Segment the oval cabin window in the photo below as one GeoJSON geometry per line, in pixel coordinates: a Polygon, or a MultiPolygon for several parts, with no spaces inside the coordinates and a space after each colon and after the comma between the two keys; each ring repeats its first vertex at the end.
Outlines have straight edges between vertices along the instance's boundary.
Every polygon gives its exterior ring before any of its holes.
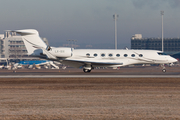
{"type": "Polygon", "coordinates": [[[100,55],[103,57],[106,55],[104,53],[100,55]]]}
{"type": "Polygon", "coordinates": [[[88,57],[91,55],[88,53],[85,55],[88,57]]]}
{"type": "Polygon", "coordinates": [[[143,55],[141,54],[139,54],[139,57],[143,57],[143,55]]]}
{"type": "Polygon", "coordinates": [[[116,54],[117,57],[120,57],[120,54],[116,54]]]}
{"type": "Polygon", "coordinates": [[[97,54],[95,52],[94,57],[97,57],[97,54]]]}
{"type": "Polygon", "coordinates": [[[113,55],[114,54],[109,54],[109,57],[112,57],[113,55]]]}
{"type": "Polygon", "coordinates": [[[135,57],[135,54],[130,55],[133,57],[135,57]]]}
{"type": "Polygon", "coordinates": [[[124,57],[127,57],[129,55],[125,54],[124,53],[124,57]]]}

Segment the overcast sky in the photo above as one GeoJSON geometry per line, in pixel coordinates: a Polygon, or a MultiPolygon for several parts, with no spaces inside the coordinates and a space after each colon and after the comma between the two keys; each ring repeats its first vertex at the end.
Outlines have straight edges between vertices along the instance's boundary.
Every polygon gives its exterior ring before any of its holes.
{"type": "Polygon", "coordinates": [[[84,44],[85,45],[92,45],[101,48],[114,48],[114,25],[113,14],[117,13],[119,15],[117,23],[118,27],[118,48],[130,47],[130,40],[133,35],[138,33],[143,35],[143,37],[161,37],[161,18],[160,11],[164,9],[164,37],[180,37],[180,0],[0,0],[0,33],[2,33],[6,30],[27,29],[37,29],[41,37],[46,37],[48,40],[51,46],[62,46],[63,43],[67,43],[66,39],[73,39],[78,40],[77,44],[81,45],[82,48],[84,44]]]}

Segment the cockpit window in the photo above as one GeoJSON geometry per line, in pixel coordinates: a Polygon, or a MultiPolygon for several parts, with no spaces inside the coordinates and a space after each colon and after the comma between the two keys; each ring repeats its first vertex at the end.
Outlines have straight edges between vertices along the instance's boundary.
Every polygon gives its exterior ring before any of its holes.
{"type": "Polygon", "coordinates": [[[168,55],[162,52],[158,52],[158,55],[168,55]]]}

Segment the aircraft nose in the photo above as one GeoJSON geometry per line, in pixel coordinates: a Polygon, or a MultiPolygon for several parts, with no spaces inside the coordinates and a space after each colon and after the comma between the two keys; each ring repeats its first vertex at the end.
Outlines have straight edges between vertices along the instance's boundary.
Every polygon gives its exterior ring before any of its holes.
{"type": "Polygon", "coordinates": [[[178,61],[178,60],[172,57],[171,58],[171,59],[167,60],[170,62],[168,63],[173,63],[178,61]]]}

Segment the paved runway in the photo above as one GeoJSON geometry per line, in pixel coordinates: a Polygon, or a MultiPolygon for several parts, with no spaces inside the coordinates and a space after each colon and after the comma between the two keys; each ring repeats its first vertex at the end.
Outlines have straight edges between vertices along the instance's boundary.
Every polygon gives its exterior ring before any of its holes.
{"type": "Polygon", "coordinates": [[[180,78],[180,75],[1,75],[0,78],[180,78]]]}
{"type": "Polygon", "coordinates": [[[167,67],[167,72],[165,73],[162,72],[160,67],[152,66],[154,67],[131,67],[121,68],[120,70],[106,69],[96,69],[89,73],[84,73],[82,70],[82,69],[69,68],[65,70],[59,69],[61,70],[57,70],[47,69],[49,70],[41,69],[42,70],[34,69],[36,70],[30,69],[26,69],[8,70],[0,70],[0,78],[74,78],[98,78],[149,78],[147,77],[154,78],[180,78],[180,67],[167,67]]]}

